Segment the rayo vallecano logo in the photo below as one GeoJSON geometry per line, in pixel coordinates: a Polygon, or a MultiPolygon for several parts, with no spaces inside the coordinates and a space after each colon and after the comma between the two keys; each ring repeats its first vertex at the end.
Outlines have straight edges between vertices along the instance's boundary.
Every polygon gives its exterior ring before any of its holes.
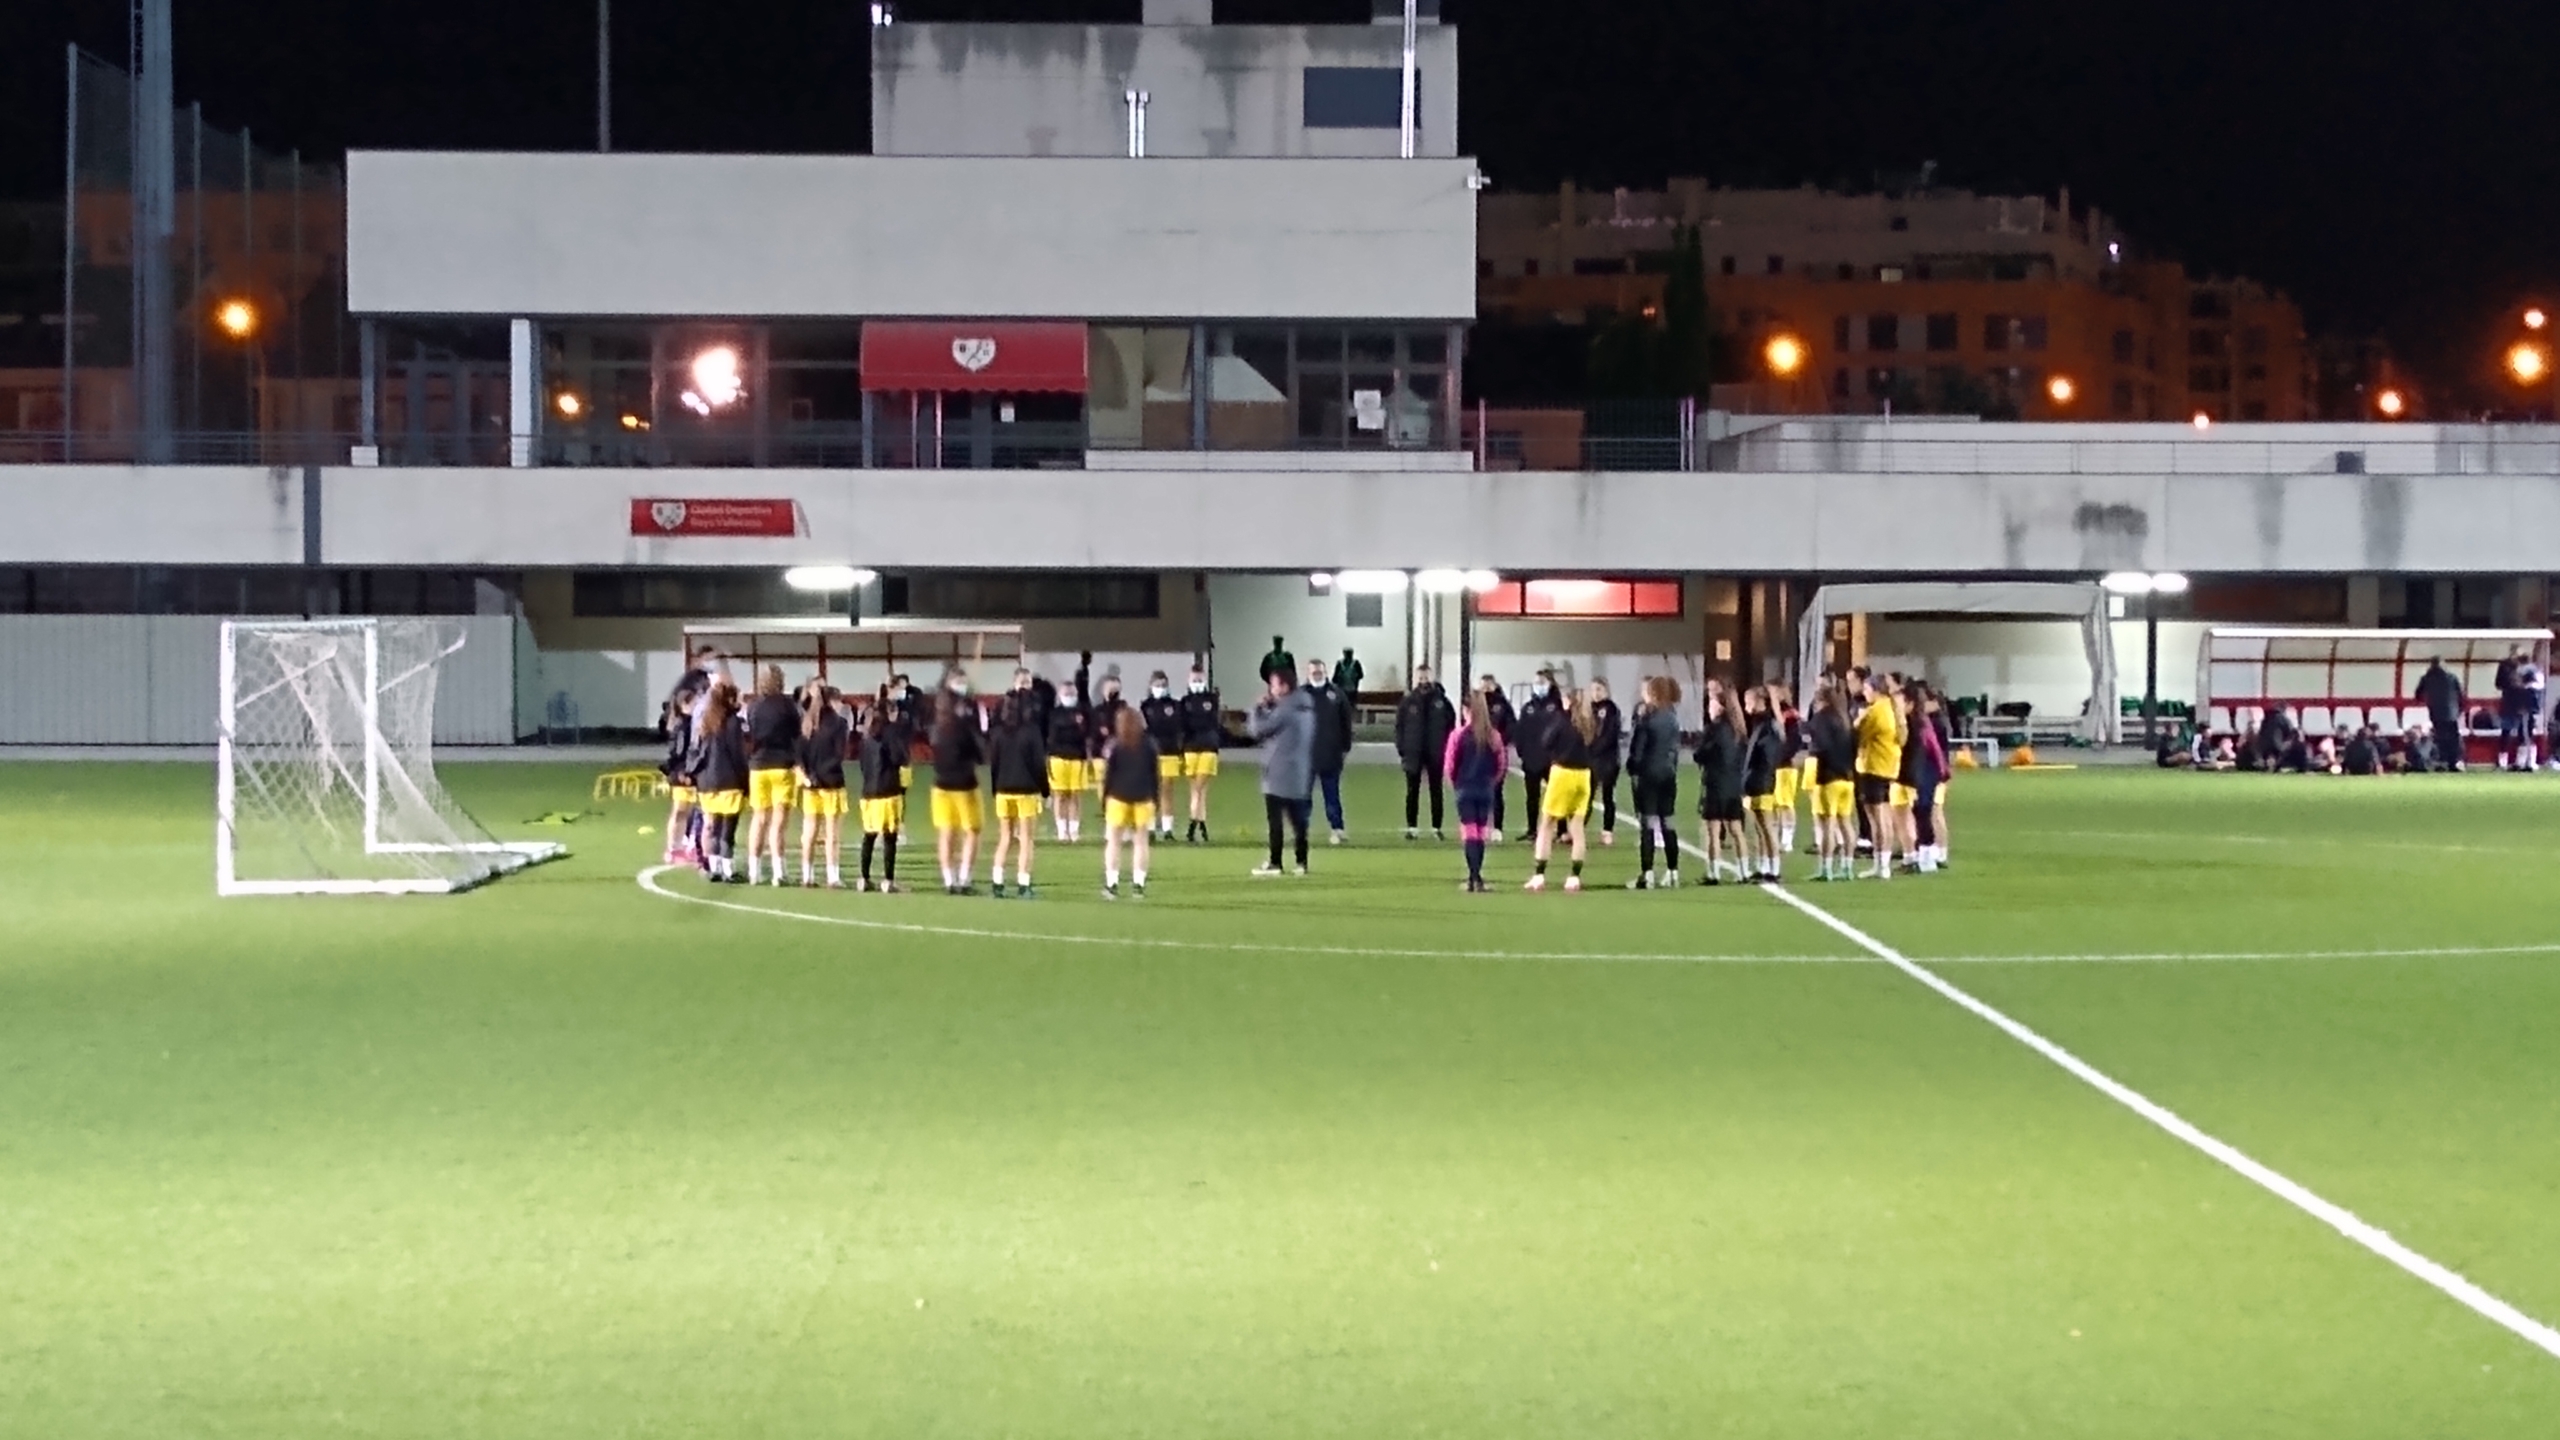
{"type": "Polygon", "coordinates": [[[997,343],[993,337],[958,337],[952,341],[951,350],[953,358],[962,368],[972,373],[980,372],[993,363],[997,355],[997,343]]]}
{"type": "Polygon", "coordinates": [[[649,511],[651,519],[661,530],[672,532],[682,527],[687,516],[687,506],[683,501],[661,500],[652,503],[649,511]]]}

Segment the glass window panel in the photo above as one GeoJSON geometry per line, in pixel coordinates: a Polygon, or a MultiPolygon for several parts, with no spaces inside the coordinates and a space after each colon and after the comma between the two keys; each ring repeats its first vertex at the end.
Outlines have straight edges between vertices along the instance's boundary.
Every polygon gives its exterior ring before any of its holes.
{"type": "Polygon", "coordinates": [[[1355,331],[1349,335],[1350,362],[1357,364],[1391,364],[1395,361],[1396,336],[1391,332],[1355,331]]]}
{"type": "Polygon", "coordinates": [[[1410,362],[1419,365],[1435,365],[1445,363],[1447,354],[1447,340],[1444,332],[1434,330],[1409,332],[1407,336],[1407,353],[1410,362]]]}

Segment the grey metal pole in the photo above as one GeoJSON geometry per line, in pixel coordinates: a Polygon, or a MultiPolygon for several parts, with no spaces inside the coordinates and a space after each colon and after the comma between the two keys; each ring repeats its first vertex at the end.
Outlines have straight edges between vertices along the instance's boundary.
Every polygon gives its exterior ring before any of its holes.
{"type": "Polygon", "coordinates": [[[170,461],[174,367],[172,361],[171,242],[174,238],[174,147],[173,48],[170,0],[141,0],[138,9],[139,72],[135,77],[134,172],[131,179],[136,231],[132,263],[137,301],[135,383],[142,443],[141,458],[154,464],[170,461]]]}
{"type": "Polygon", "coordinates": [[[1418,0],[1404,0],[1402,23],[1402,90],[1400,152],[1401,158],[1410,159],[1415,157],[1418,122],[1418,85],[1417,60],[1418,0]]]}
{"type": "Polygon", "coordinates": [[[76,44],[66,45],[66,112],[64,218],[63,236],[61,422],[64,462],[72,461],[75,436],[76,234],[76,209],[78,137],[79,50],[76,44]]]}
{"type": "Polygon", "coordinates": [[[611,103],[610,0],[598,0],[597,20],[597,153],[611,153],[611,103]]]}

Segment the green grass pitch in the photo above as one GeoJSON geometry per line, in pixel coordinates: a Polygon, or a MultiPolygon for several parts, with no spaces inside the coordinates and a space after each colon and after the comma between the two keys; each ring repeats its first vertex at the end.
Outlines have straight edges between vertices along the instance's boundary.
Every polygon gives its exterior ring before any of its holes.
{"type": "MultiPolygon", "coordinates": [[[[587,804],[592,766],[454,765],[447,783],[501,834],[566,838],[574,857],[454,899],[214,899],[204,766],[0,764],[0,1435],[37,1437],[1258,1436],[2530,1437],[2560,1434],[2560,1364],[2223,1168],[1773,897],[1741,889],[1626,895],[1632,846],[1594,852],[1595,894],[1523,896],[1524,846],[1494,851],[1495,896],[1460,896],[1455,847],[1401,842],[1391,772],[1353,772],[1353,847],[1318,850],[1312,879],[1253,882],[1260,810],[1248,769],[1221,781],[1217,846],[1162,851],[1148,901],[1101,902],[1095,847],[1044,847],[1034,903],[637,884],[657,855],[657,806],[611,805],[562,832],[525,822],[587,804]]],[[[1966,776],[1953,793],[1951,874],[1796,891],[2543,1322],[2560,1321],[2560,930],[2549,917],[2552,784],[2487,776],[2361,782],[2084,771],[1966,776]]],[[[903,857],[932,890],[929,841],[903,857]]]]}

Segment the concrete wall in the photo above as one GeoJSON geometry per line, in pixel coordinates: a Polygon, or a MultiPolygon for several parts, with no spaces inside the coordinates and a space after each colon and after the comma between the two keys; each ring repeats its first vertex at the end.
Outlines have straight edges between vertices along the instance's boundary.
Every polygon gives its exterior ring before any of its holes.
{"type": "Polygon", "coordinates": [[[1709,447],[1715,469],[1785,473],[2276,476],[2337,475],[2342,454],[2369,476],[2494,474],[2551,475],[2560,471],[2560,426],[2533,425],[2334,423],[2221,425],[2198,431],[2190,425],[2155,423],[1984,423],[1965,416],[1891,420],[1868,417],[1826,417],[1753,424],[1753,417],[1716,413],[1702,419],[1710,436],[1729,424],[1738,432],[1730,442],[1709,447]]]}
{"type": "MultiPolygon", "coordinates": [[[[962,24],[902,23],[872,30],[873,150],[880,155],[1126,156],[1128,89],[1148,91],[1147,154],[1151,157],[1393,157],[1399,155],[1400,129],[1306,128],[1303,115],[1303,73],[1309,66],[1401,68],[1402,26],[1283,26],[962,24]]],[[[1457,154],[1457,30],[1433,24],[1418,32],[1419,155],[1451,158],[1457,154]]]]}
{"type": "MultiPolygon", "coordinates": [[[[2560,568],[2560,477],[2545,474],[2433,475],[1486,473],[1227,472],[356,469],[322,470],[320,558],[326,565],[482,568],[858,563],[885,568],[1084,568],[1239,571],[1466,566],[1558,573],[2087,576],[2118,569],[2178,570],[2197,575],[2544,575],[2560,568]],[[633,498],[776,498],[798,503],[804,533],[779,539],[639,539],[629,533],[633,498]]],[[[300,473],[250,469],[0,466],[0,564],[293,564],[303,557],[300,473]]]]}
{"type": "Polygon", "coordinates": [[[1178,319],[1472,319],[1475,313],[1473,162],[1330,160],[1257,161],[353,152],[348,156],[348,308],[356,313],[513,316],[872,316],[1178,319]]]}

